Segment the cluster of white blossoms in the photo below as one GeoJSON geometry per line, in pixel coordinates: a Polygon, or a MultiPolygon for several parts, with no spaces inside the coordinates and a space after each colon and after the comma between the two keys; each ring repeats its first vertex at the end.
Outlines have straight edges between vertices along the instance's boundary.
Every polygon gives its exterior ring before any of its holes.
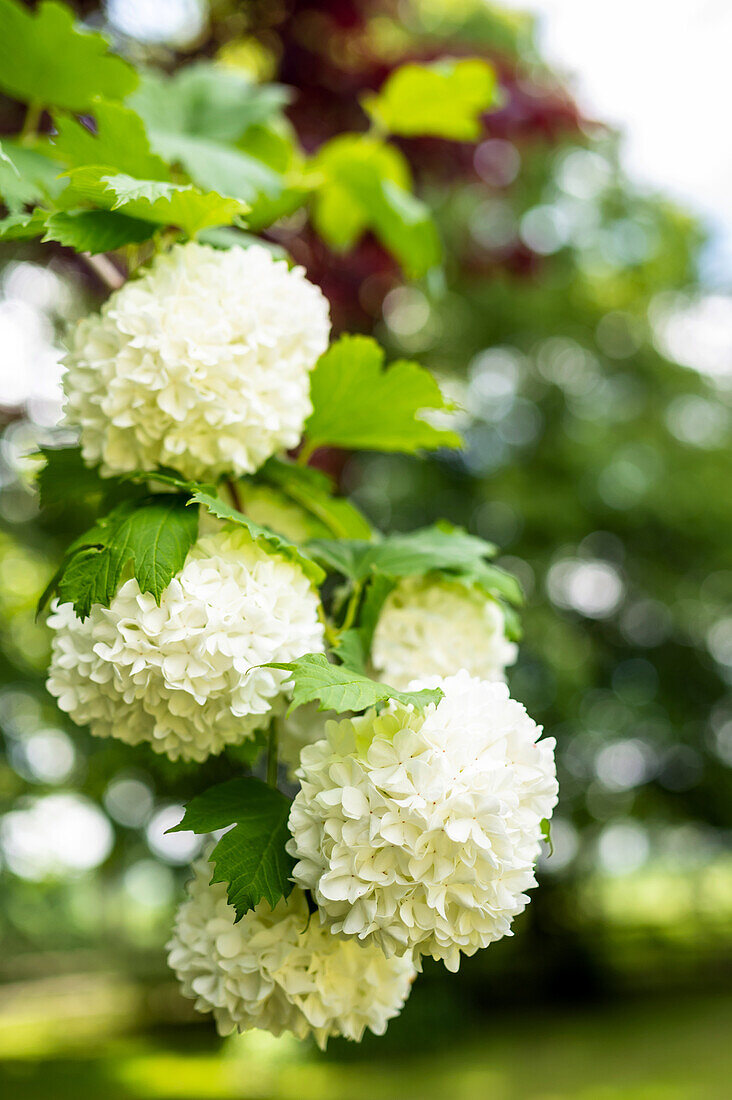
{"type": "Polygon", "coordinates": [[[341,1035],[358,1042],[367,1028],[381,1036],[389,1020],[399,1013],[409,993],[416,971],[409,956],[388,959],[376,945],[365,949],[348,940],[334,936],[315,919],[311,919],[304,894],[296,888],[287,899],[281,899],[273,909],[264,900],[235,924],[235,911],[227,901],[225,885],[209,885],[211,865],[202,859],[194,868],[194,877],[188,887],[189,897],[179,908],[169,949],[169,964],[178,976],[184,994],[195,999],[198,1010],[213,1013],[220,1034],[260,1027],[278,1035],[287,1029],[302,1039],[312,1034],[322,1048],[330,1036],[341,1035]]]}
{"type": "MultiPolygon", "coordinates": [[[[185,994],[213,1016],[221,1033],[258,1028],[313,1037],[322,1047],[333,1034],[359,1040],[367,1028],[379,1035],[401,1009],[425,954],[456,970],[461,959],[505,935],[529,899],[542,832],[557,798],[552,739],[546,738],[501,681],[516,656],[500,605],[474,585],[431,575],[400,580],[383,607],[373,638],[372,663],[378,676],[396,689],[440,686],[444,696],[423,711],[401,704],[347,718],[317,711],[314,703],[285,720],[288,672],[263,666],[325,651],[326,626],[319,595],[300,566],[243,530],[202,515],[197,540],[157,602],[128,571],[107,608],[96,603],[82,622],[71,603],[54,602],[49,620],[53,633],[49,689],[64,711],[94,734],[152,746],[172,759],[200,761],[271,727],[267,781],[275,782],[278,727],[282,762],[301,784],[288,815],[294,889],[273,907],[263,898],[238,921],[224,883],[210,884],[211,865],[201,860],[177,916],[168,958],[185,994]]],[[[154,259],[145,272],[112,295],[99,313],[79,324],[65,364],[66,422],[79,429],[84,460],[108,475],[171,468],[188,478],[227,479],[231,495],[252,520],[298,542],[329,534],[329,527],[278,491],[246,480],[271,456],[297,444],[310,411],[309,373],[329,341],[328,305],[319,290],[261,247],[220,251],[190,242],[154,259]]],[[[287,874],[278,866],[267,889],[284,892],[287,874]]],[[[225,874],[235,881],[241,868],[234,854],[225,874]]]]}
{"type": "Polygon", "coordinates": [[[135,578],[125,581],[107,609],[95,604],[86,620],[79,620],[70,604],[55,604],[49,622],[54,631],[48,689],[77,724],[89,724],[92,734],[117,737],[134,745],[145,740],[172,759],[202,760],[229,744],[240,743],[269,722],[274,706],[282,706],[282,682],[286,674],[278,670],[253,667],[270,661],[285,662],[323,648],[323,626],[318,617],[319,596],[299,566],[254,544],[246,530],[238,529],[200,538],[188,554],[184,567],[163,592],[159,607],[151,593],[142,593],[135,578]]]}
{"type": "Polygon", "coordinates": [[[223,250],[188,242],[156,257],[144,273],[111,295],[100,311],[79,323],[71,340],[64,379],[66,423],[80,429],[83,458],[106,475],[169,466],[190,478],[213,478],[219,475],[255,472],[273,453],[297,446],[310,410],[309,373],[328,344],[330,328],[328,302],[299,266],[292,269],[261,246],[223,250]]]}
{"type": "Polygon", "coordinates": [[[517,646],[505,638],[505,618],[499,603],[480,590],[478,586],[429,576],[405,578],[398,584],[385,603],[374,634],[371,662],[379,676],[396,689],[404,690],[412,680],[433,676],[445,677],[460,669],[465,669],[473,676],[486,680],[504,680],[506,667],[514,663],[517,655],[517,646]]]}
{"type": "Polygon", "coordinates": [[[290,812],[288,852],[297,859],[294,881],[311,891],[323,919],[336,933],[381,946],[388,956],[412,952],[443,960],[450,971],[458,969],[461,952],[467,955],[510,933],[511,921],[528,903],[526,891],[536,885],[533,868],[540,849],[542,820],[550,816],[557,797],[553,739],[538,740],[541,731],[503,684],[478,681],[464,670],[451,677],[418,686],[441,686],[445,696],[422,714],[397,705],[388,713],[366,715],[327,725],[325,739],[303,749],[298,776],[302,784],[290,812]]]}

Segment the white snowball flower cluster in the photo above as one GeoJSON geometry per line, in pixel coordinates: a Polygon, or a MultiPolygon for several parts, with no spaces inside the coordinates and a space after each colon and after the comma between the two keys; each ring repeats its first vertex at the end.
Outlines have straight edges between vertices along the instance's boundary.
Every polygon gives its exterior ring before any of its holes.
{"type": "Polygon", "coordinates": [[[273,706],[279,701],[285,672],[254,666],[271,661],[290,661],[308,652],[323,650],[323,627],[318,617],[319,597],[300,568],[280,555],[265,551],[239,528],[200,538],[188,554],[184,568],[163,591],[159,607],[150,593],[142,594],[135,579],[125,581],[107,609],[96,604],[82,623],[70,604],[55,605],[49,623],[54,631],[48,689],[77,724],[89,724],[92,734],[117,737],[132,744],[149,741],[155,751],[177,758],[200,761],[229,744],[240,743],[268,722],[273,706]]]}
{"type": "Polygon", "coordinates": [[[411,951],[443,960],[450,971],[459,968],[460,951],[468,955],[509,933],[512,919],[528,904],[527,890],[536,885],[533,867],[540,850],[541,820],[550,816],[557,797],[553,738],[536,742],[541,732],[520,704],[509,697],[505,684],[480,681],[464,672],[419,686],[442,686],[444,698],[421,715],[399,705],[377,717],[375,712],[327,726],[327,738],[303,749],[298,775],[302,785],[290,811],[288,852],[297,859],[294,881],[311,890],[323,918],[335,932],[380,945],[388,955],[411,951]]]}
{"type": "Polygon", "coordinates": [[[379,1035],[385,1032],[388,1021],[399,1013],[409,993],[416,972],[409,957],[387,959],[377,946],[364,947],[333,935],[314,918],[310,920],[305,896],[297,889],[273,908],[264,900],[237,923],[223,884],[209,885],[211,865],[202,859],[193,868],[195,876],[189,886],[189,897],[179,908],[169,949],[169,965],[175,971],[186,996],[196,998],[196,1009],[213,1012],[220,1034],[257,1027],[278,1035],[287,1030],[302,1039],[312,1034],[323,1049],[329,1036],[342,1035],[358,1042],[367,1028],[379,1035]]]}
{"type": "Polygon", "coordinates": [[[327,346],[330,328],[328,302],[298,266],[291,270],[262,246],[221,250],[189,242],[155,258],[143,274],[112,294],[100,312],[81,321],[72,337],[64,383],[67,424],[80,428],[83,457],[88,464],[100,463],[103,476],[170,465],[191,479],[253,472],[276,452],[297,445],[310,410],[309,373],[327,346]]]}
{"type": "Polygon", "coordinates": [[[504,614],[499,604],[476,587],[469,587],[459,582],[427,576],[406,578],[399,583],[385,603],[374,634],[371,662],[381,679],[403,691],[412,680],[433,676],[447,677],[461,668],[482,680],[503,680],[506,667],[516,660],[518,646],[506,639],[504,614]]]}

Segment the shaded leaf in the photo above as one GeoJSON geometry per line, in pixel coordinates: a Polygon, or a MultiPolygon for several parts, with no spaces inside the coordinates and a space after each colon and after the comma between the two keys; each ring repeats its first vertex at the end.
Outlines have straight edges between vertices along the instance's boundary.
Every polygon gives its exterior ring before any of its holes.
{"type": "Polygon", "coordinates": [[[38,473],[36,481],[41,509],[68,505],[69,500],[82,498],[92,494],[104,492],[109,486],[109,479],[102,479],[97,470],[86,465],[82,459],[81,448],[77,446],[64,448],[41,447],[40,454],[45,458],[45,464],[38,473]]]}
{"type": "Polygon", "coordinates": [[[30,240],[40,236],[44,231],[46,223],[46,212],[37,208],[31,213],[19,213],[11,214],[0,220],[0,241],[25,240],[30,240]]]}
{"type": "Polygon", "coordinates": [[[98,253],[116,250],[128,244],[142,243],[151,237],[154,231],[153,223],[119,213],[103,210],[71,210],[54,212],[41,222],[45,230],[43,241],[54,241],[80,252],[98,253]]]}
{"type": "Polygon", "coordinates": [[[461,575],[489,577],[488,571],[496,568],[487,565],[484,559],[495,552],[495,547],[480,538],[448,524],[437,524],[405,534],[397,534],[386,537],[379,542],[368,542],[361,540],[314,540],[308,544],[308,550],[319,561],[353,580],[361,581],[373,574],[382,574],[392,578],[423,574],[434,570],[461,575]]]}
{"type": "Polygon", "coordinates": [[[184,498],[168,494],[121,503],[69,547],[54,587],[61,602],[71,602],[80,619],[86,618],[95,603],[108,607],[122,579],[123,570],[129,564],[141,590],[152,593],[157,601],[173,577],[182,569],[188,552],[197,537],[198,519],[196,512],[187,510],[184,498]]]}
{"type": "Polygon", "coordinates": [[[187,803],[183,820],[169,832],[190,830],[196,833],[208,833],[235,824],[219,841],[209,858],[216,868],[211,883],[226,883],[228,900],[235,908],[238,920],[264,898],[273,908],[283,896],[288,896],[294,886],[290,880],[295,861],[284,850],[289,836],[287,825],[290,803],[284,795],[254,778],[242,778],[232,780],[207,790],[187,803]]]}
{"type": "Polygon", "coordinates": [[[278,487],[285,495],[318,518],[336,538],[347,538],[370,539],[372,532],[370,525],[366,519],[347,498],[335,496],[333,482],[326,474],[311,467],[305,467],[286,460],[271,458],[258,472],[258,477],[278,487]]]}
{"type": "Polygon", "coordinates": [[[0,162],[0,197],[11,213],[22,213],[26,205],[45,202],[57,195],[63,190],[64,183],[57,178],[61,169],[59,165],[45,153],[35,148],[28,148],[12,141],[3,140],[3,158],[0,162]]]}
{"type": "Polygon", "coordinates": [[[179,163],[194,183],[202,188],[233,196],[251,205],[260,195],[274,201],[281,196],[284,188],[284,182],[281,176],[259,160],[233,147],[216,142],[204,137],[156,130],[150,130],[150,136],[153,148],[170,163],[179,163]]]}
{"type": "Polygon", "coordinates": [[[185,66],[171,76],[150,72],[143,75],[137,88],[126,102],[141,116],[149,130],[201,136],[215,142],[234,143],[253,125],[268,121],[288,103],[291,94],[287,88],[274,84],[260,85],[252,82],[246,75],[231,68],[204,60],[185,66]]]}
{"type": "Polygon", "coordinates": [[[140,179],[167,181],[171,178],[169,168],[162,159],[151,151],[150,142],[142,119],[127,106],[97,98],[93,105],[96,134],[79,120],[55,113],[53,117],[57,133],[51,138],[53,154],[70,167],[103,166],[140,179]]]}

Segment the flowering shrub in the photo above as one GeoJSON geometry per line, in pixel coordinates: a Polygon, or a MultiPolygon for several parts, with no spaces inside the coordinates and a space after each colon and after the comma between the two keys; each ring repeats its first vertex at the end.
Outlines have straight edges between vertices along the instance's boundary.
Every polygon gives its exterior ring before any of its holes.
{"type": "Polygon", "coordinates": [[[232,778],[195,795],[176,829],[219,835],[178,913],[169,958],[185,992],[225,1031],[258,1027],[317,1038],[380,1033],[401,1009],[423,954],[457,968],[460,958],[507,934],[535,882],[533,869],[556,797],[552,746],[500,681],[515,652],[520,591],[515,579],[490,563],[495,547],[447,522],[404,534],[380,533],[309,459],[324,447],[418,454],[461,446],[437,381],[416,362],[386,363],[372,338],[345,335],[329,345],[328,303],[304,274],[248,236],[308,203],[315,227],[331,247],[347,249],[370,230],[414,279],[440,266],[441,246],[428,208],[413,194],[406,162],[389,135],[474,139],[495,99],[492,69],[472,59],[404,66],[364,103],[372,129],[331,139],[296,173],[277,172],[261,155],[261,125],[281,131],[282,94],[206,62],[171,77],[139,75],[95,34],[80,33],[62,5],[42,5],[32,14],[13,0],[0,0],[0,35],[8,52],[0,87],[30,106],[21,141],[5,143],[0,169],[13,173],[0,238],[51,240],[73,249],[114,288],[104,306],[70,332],[65,384],[66,426],[78,430],[79,445],[45,451],[39,482],[42,507],[59,507],[81,498],[97,511],[94,525],[71,542],[41,602],[51,599],[52,657],[48,686],[63,710],[98,736],[149,745],[172,760],[200,761],[246,742],[251,775],[236,752],[226,756],[232,778]],[[279,741],[301,787],[292,803],[279,788],[279,741]],[[39,104],[52,114],[52,134],[38,134],[39,104]],[[288,725],[285,713],[303,707],[307,721],[288,725]]]}

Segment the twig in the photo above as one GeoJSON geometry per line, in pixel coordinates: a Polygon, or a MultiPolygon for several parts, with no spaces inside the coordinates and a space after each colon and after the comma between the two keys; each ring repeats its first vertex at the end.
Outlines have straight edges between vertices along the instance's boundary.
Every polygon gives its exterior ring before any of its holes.
{"type": "Polygon", "coordinates": [[[232,478],[227,478],[226,483],[232,498],[233,504],[237,511],[243,512],[241,500],[236,483],[232,478]]]}
{"type": "Polygon", "coordinates": [[[352,626],[355,619],[358,608],[363,587],[362,582],[356,582],[351,593],[342,624],[339,630],[339,634],[342,634],[352,626]]]}
{"type": "Polygon", "coordinates": [[[109,290],[118,290],[125,283],[125,276],[106,255],[102,254],[93,255],[89,253],[79,253],[80,257],[87,266],[109,290]]]}
{"type": "Polygon", "coordinates": [[[297,456],[296,461],[297,465],[306,466],[313,454],[318,448],[311,441],[305,440],[297,456]]]}

